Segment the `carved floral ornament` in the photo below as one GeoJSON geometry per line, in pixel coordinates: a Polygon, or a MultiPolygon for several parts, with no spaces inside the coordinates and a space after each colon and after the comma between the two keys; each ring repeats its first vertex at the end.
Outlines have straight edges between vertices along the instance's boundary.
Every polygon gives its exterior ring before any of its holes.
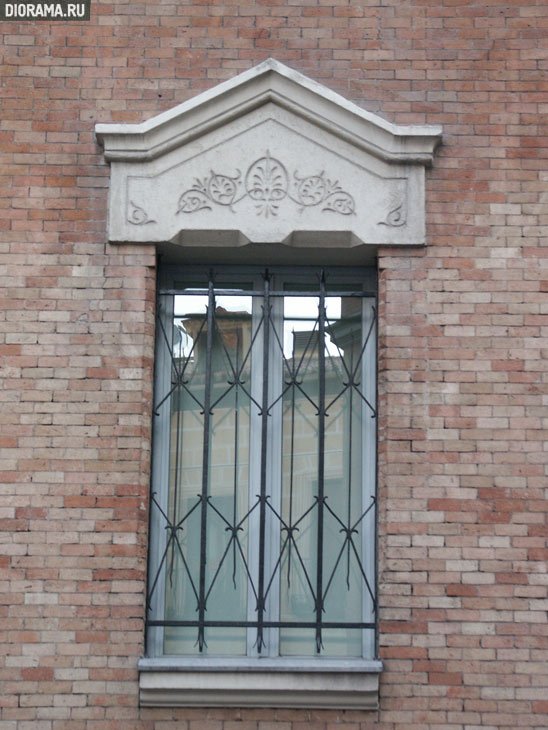
{"type": "Polygon", "coordinates": [[[244,177],[238,169],[233,176],[212,171],[209,175],[201,179],[196,179],[192,187],[184,191],[179,200],[177,213],[191,214],[199,210],[212,209],[213,205],[225,206],[235,213],[234,207],[244,199],[249,198],[254,201],[257,213],[267,218],[271,215],[276,216],[282,201],[286,199],[297,205],[301,211],[305,208],[318,206],[323,211],[329,211],[343,215],[355,214],[355,199],[339,185],[338,181],[326,177],[324,171],[315,174],[301,177],[296,170],[291,178],[286,166],[267,151],[265,155],[252,162],[247,169],[244,177]]]}
{"type": "MultiPolygon", "coordinates": [[[[192,186],[184,191],[179,198],[176,214],[191,214],[203,210],[212,210],[215,205],[225,207],[235,213],[235,206],[247,197],[254,201],[257,215],[267,217],[277,215],[282,202],[286,199],[295,204],[301,213],[305,208],[318,207],[322,212],[328,211],[345,216],[356,214],[355,198],[342,188],[338,180],[332,180],[325,175],[325,171],[302,177],[296,170],[291,178],[285,165],[267,151],[265,155],[257,159],[249,165],[244,177],[239,169],[232,175],[212,171],[203,178],[196,178],[192,186]]],[[[386,209],[386,216],[376,224],[399,228],[406,224],[406,200],[402,197],[391,196],[386,209]]],[[[142,206],[130,199],[127,220],[132,225],[144,225],[157,222],[150,217],[142,206]]]]}
{"type": "Polygon", "coordinates": [[[141,124],[97,124],[97,140],[105,146],[105,158],[111,165],[111,184],[109,194],[109,241],[143,243],[172,241],[183,246],[192,245],[191,236],[211,234],[212,246],[241,245],[241,241],[269,243],[289,241],[296,246],[314,246],[320,230],[324,247],[340,248],[341,232],[352,245],[421,245],[425,243],[425,168],[432,164],[442,128],[422,125],[399,126],[389,122],[271,59],[141,124]]]}

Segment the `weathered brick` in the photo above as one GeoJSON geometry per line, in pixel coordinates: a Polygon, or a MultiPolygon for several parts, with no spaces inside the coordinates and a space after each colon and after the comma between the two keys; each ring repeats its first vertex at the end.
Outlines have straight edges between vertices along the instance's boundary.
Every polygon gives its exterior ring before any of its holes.
{"type": "Polygon", "coordinates": [[[248,2],[130,3],[92,1],[92,20],[80,23],[3,22],[3,97],[0,127],[0,285],[0,367],[5,380],[0,395],[0,482],[2,486],[0,628],[5,634],[0,666],[0,730],[328,730],[422,730],[518,727],[533,730],[548,725],[546,653],[546,415],[546,221],[546,8],[539,2],[494,3],[315,0],[252,0],[248,2]],[[381,654],[385,660],[379,713],[284,710],[138,709],[135,665],[142,653],[152,380],[155,247],[110,246],[106,242],[108,167],[93,139],[94,122],[140,122],[253,65],[270,54],[394,123],[444,124],[444,142],[426,176],[427,248],[379,251],[379,606],[381,654]]]}

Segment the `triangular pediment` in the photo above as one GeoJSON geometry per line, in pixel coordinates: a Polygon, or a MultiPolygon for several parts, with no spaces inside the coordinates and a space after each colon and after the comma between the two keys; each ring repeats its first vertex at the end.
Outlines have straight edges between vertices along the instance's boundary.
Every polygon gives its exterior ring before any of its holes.
{"type": "Polygon", "coordinates": [[[175,242],[185,246],[216,245],[240,245],[251,242],[333,247],[366,244],[424,244],[424,167],[432,163],[434,150],[441,137],[441,127],[397,126],[361,108],[323,86],[271,59],[256,67],[140,124],[97,124],[96,134],[111,165],[109,240],[113,242],[175,242]]]}

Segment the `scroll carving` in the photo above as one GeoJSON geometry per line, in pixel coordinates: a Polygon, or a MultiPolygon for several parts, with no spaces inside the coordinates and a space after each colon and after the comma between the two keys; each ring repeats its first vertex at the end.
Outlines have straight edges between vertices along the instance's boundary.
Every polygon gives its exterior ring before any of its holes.
{"type": "Polygon", "coordinates": [[[221,174],[211,170],[208,176],[196,179],[191,187],[183,192],[179,199],[177,213],[189,214],[206,209],[212,210],[214,205],[226,207],[235,212],[234,207],[244,199],[249,198],[254,201],[257,215],[267,217],[277,215],[281,202],[286,199],[294,203],[302,210],[312,207],[320,207],[322,211],[329,211],[342,215],[350,215],[355,213],[355,201],[351,194],[344,190],[337,181],[326,177],[324,171],[317,174],[302,177],[295,170],[292,180],[285,165],[267,151],[265,155],[252,162],[243,176],[240,170],[236,170],[234,175],[221,174]]]}
{"type": "Polygon", "coordinates": [[[143,208],[132,201],[129,201],[130,209],[127,218],[128,222],[134,225],[143,225],[157,222],[153,219],[150,219],[144,208],[143,208]]]}
{"type": "Polygon", "coordinates": [[[406,225],[407,221],[405,199],[403,198],[392,197],[389,203],[389,209],[384,219],[378,222],[379,225],[385,225],[391,227],[400,227],[406,225]]]}

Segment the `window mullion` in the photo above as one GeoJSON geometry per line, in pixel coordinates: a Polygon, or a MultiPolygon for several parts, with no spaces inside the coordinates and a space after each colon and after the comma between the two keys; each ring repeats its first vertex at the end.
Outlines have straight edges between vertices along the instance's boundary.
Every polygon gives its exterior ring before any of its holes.
{"type": "MultiPolygon", "coordinates": [[[[250,407],[249,464],[249,507],[252,511],[248,520],[248,563],[251,576],[255,586],[258,586],[259,566],[259,552],[258,547],[260,539],[260,509],[252,509],[260,499],[262,452],[261,444],[262,430],[262,418],[260,409],[256,405],[262,403],[262,380],[264,351],[263,344],[264,330],[268,323],[265,318],[263,297],[255,294],[252,305],[252,338],[256,336],[251,356],[251,378],[250,389],[252,400],[250,407]]],[[[258,605],[256,594],[252,591],[248,591],[248,601],[247,618],[250,624],[256,622],[258,605]]],[[[253,626],[247,630],[247,656],[257,656],[257,628],[253,626]]],[[[254,279],[254,290],[258,291],[265,283],[261,280],[254,279]]]]}
{"type": "MultiPolygon", "coordinates": [[[[283,423],[283,401],[280,397],[283,387],[283,354],[278,343],[283,343],[283,325],[284,297],[277,296],[270,299],[271,309],[270,321],[271,333],[269,340],[269,379],[268,388],[270,408],[268,414],[267,459],[267,492],[271,509],[267,510],[266,522],[265,565],[269,588],[265,604],[265,612],[270,622],[278,622],[280,617],[280,593],[281,567],[278,563],[281,546],[281,525],[278,517],[281,513],[281,502],[283,423]]],[[[279,642],[280,628],[271,627],[266,630],[268,656],[279,656],[279,642]]],[[[271,289],[281,289],[281,282],[274,275],[270,281],[271,289]]]]}

